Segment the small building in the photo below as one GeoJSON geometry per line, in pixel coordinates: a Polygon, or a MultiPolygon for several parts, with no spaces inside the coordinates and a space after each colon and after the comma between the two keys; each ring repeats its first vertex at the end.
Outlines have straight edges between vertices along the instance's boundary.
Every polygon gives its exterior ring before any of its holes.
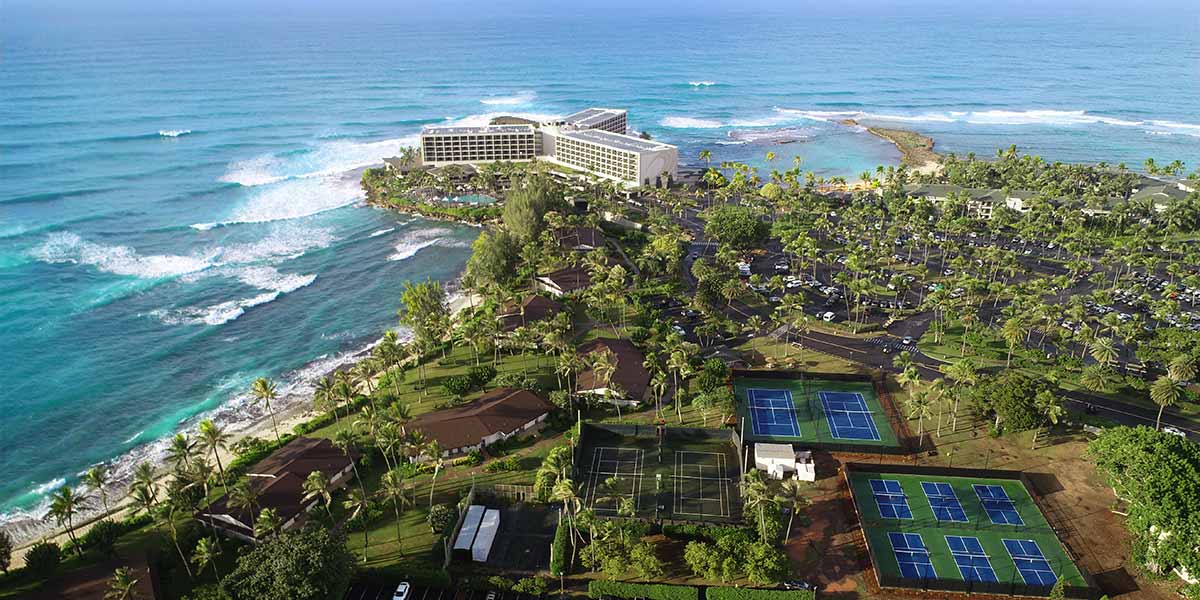
{"type": "Polygon", "coordinates": [[[519,304],[513,303],[507,304],[501,308],[501,314],[497,315],[500,331],[505,333],[509,333],[517,329],[540,321],[552,319],[556,315],[563,310],[563,305],[542,295],[530,294],[523,299],[519,304]]]}
{"type": "Polygon", "coordinates": [[[542,423],[554,408],[549,402],[531,391],[511,388],[498,388],[467,404],[418,416],[406,425],[410,429],[420,430],[430,439],[437,440],[449,455],[464,454],[472,450],[480,450],[484,447],[531,429],[542,423]]]}
{"type": "Polygon", "coordinates": [[[605,236],[598,228],[580,226],[578,227],[568,227],[561,230],[557,233],[558,244],[565,249],[583,252],[591,251],[605,246],[605,236]]]}
{"type": "Polygon", "coordinates": [[[544,291],[556,296],[563,296],[570,295],[590,287],[591,283],[591,276],[587,269],[582,267],[569,267],[543,275],[539,275],[534,279],[538,290],[544,291]]]}
{"type": "Polygon", "coordinates": [[[453,549],[457,553],[470,551],[477,535],[485,510],[484,505],[469,505],[461,526],[456,536],[453,549]]]}
{"type": "Polygon", "coordinates": [[[581,346],[577,352],[586,362],[593,354],[607,350],[613,355],[615,368],[607,384],[602,375],[589,368],[578,374],[576,384],[578,392],[595,395],[601,397],[609,396],[611,401],[625,405],[632,405],[645,401],[648,397],[650,389],[650,375],[644,364],[645,356],[630,340],[600,338],[581,346]],[[616,393],[608,393],[610,385],[616,393]]]}
{"type": "MultiPolygon", "coordinates": [[[[250,468],[246,472],[251,488],[256,492],[259,511],[270,507],[279,515],[284,532],[302,523],[305,514],[317,506],[319,498],[305,500],[303,486],[305,480],[313,471],[321,471],[334,487],[339,487],[348,482],[359,453],[351,450],[349,456],[327,439],[298,437],[250,468]]],[[[258,513],[247,508],[231,506],[227,493],[197,513],[197,518],[230,536],[252,542],[258,541],[254,528],[258,513]]]]}
{"type": "Polygon", "coordinates": [[[471,548],[472,558],[474,562],[486,563],[500,527],[500,513],[498,509],[491,508],[486,510],[479,524],[477,533],[471,548]]]}
{"type": "Polygon", "coordinates": [[[754,443],[754,454],[755,468],[766,473],[769,478],[780,480],[784,479],[787,474],[796,472],[796,454],[791,444],[765,443],[754,443]]]}
{"type": "Polygon", "coordinates": [[[1173,202],[1186,198],[1189,193],[1177,185],[1171,184],[1165,184],[1142,187],[1134,191],[1129,200],[1132,203],[1149,203],[1153,208],[1154,212],[1164,212],[1173,202]]]}

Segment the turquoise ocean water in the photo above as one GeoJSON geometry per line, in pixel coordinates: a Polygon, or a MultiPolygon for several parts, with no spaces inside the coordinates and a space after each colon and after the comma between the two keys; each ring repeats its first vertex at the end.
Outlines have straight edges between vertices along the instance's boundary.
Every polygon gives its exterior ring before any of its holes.
{"type": "Polygon", "coordinates": [[[255,376],[275,377],[298,403],[314,377],[360,350],[391,325],[404,279],[455,279],[477,231],[362,207],[356,170],[393,154],[426,124],[481,123],[498,114],[561,115],[593,104],[629,108],[632,127],[680,146],[682,159],[695,165],[700,148],[713,149],[716,160],[745,160],[764,165],[764,152],[775,151],[782,170],[799,154],[807,170],[847,176],[899,159],[891,145],[836,122],[844,118],[916,129],[935,137],[941,150],[987,154],[1009,143],[1052,160],[1141,163],[1147,156],[1200,163],[1200,46],[1196,19],[1126,19],[1110,16],[1056,20],[805,18],[539,19],[524,22],[412,23],[385,14],[377,18],[77,22],[55,25],[0,21],[0,510],[10,527],[27,532],[47,493],[97,462],[112,461],[118,473],[162,451],[160,439],[210,413],[235,428],[259,416],[241,394],[255,376]]]}

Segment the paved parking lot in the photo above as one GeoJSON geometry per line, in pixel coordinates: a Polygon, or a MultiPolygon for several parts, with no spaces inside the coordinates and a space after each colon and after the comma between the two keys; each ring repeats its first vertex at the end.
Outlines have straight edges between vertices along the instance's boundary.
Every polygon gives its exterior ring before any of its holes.
{"type": "MultiPolygon", "coordinates": [[[[373,584],[361,583],[352,585],[344,600],[392,600],[394,592],[400,581],[386,584],[373,584]]],[[[414,586],[410,590],[407,600],[453,600],[454,591],[414,586]]]]}

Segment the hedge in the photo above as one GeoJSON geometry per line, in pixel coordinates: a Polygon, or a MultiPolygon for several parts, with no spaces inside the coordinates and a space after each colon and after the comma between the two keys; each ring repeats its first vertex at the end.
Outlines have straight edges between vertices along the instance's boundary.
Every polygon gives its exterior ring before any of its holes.
{"type": "Polygon", "coordinates": [[[589,583],[588,593],[591,598],[598,598],[605,596],[623,598],[645,598],[649,600],[699,600],[699,589],[694,587],[656,584],[642,584],[603,580],[594,580],[589,583]]]}
{"type": "Polygon", "coordinates": [[[566,573],[568,568],[568,548],[570,541],[570,531],[565,519],[560,519],[556,529],[551,552],[550,571],[553,576],[560,576],[566,573]]]}
{"type": "Polygon", "coordinates": [[[724,587],[708,587],[705,592],[705,600],[814,600],[816,595],[814,591],[807,590],[795,590],[759,589],[724,587]]]}
{"type": "Polygon", "coordinates": [[[451,585],[450,576],[447,572],[436,567],[417,564],[406,565],[392,565],[385,567],[366,568],[359,571],[359,579],[365,582],[374,584],[391,583],[401,580],[410,582],[414,585],[444,589],[449,589],[451,585]]]}

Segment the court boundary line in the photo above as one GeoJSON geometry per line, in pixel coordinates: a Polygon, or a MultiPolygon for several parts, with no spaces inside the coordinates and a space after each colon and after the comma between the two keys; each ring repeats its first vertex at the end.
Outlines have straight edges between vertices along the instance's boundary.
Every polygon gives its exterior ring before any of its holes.
{"type": "Polygon", "coordinates": [[[757,436],[775,437],[786,437],[803,438],[799,420],[799,416],[792,391],[786,388],[768,388],[746,387],[745,391],[747,398],[746,404],[752,423],[752,433],[757,436]],[[755,412],[755,408],[774,410],[786,410],[791,417],[790,428],[793,433],[780,434],[761,431],[759,426],[774,425],[779,423],[763,423],[757,418],[759,413],[755,412]],[[780,392],[786,395],[784,399],[788,402],[787,407],[759,406],[754,403],[756,393],[761,392],[780,392]]]}
{"type": "Polygon", "coordinates": [[[606,507],[597,507],[596,503],[598,486],[602,483],[599,479],[599,475],[605,475],[605,481],[609,477],[631,476],[633,480],[630,493],[620,495],[634,499],[635,513],[641,509],[640,504],[645,452],[642,448],[617,446],[598,446],[593,448],[593,461],[589,479],[589,486],[585,501],[592,510],[618,512],[620,506],[606,507]],[[599,465],[602,461],[603,452],[608,450],[623,451],[631,451],[636,453],[633,463],[625,463],[617,460],[618,465],[629,464],[634,464],[634,472],[626,473],[619,470],[615,472],[608,472],[599,470],[599,465]]]}
{"type": "Polygon", "coordinates": [[[866,441],[883,441],[877,426],[874,421],[873,415],[878,414],[871,410],[862,392],[854,391],[818,390],[816,394],[820,401],[823,412],[830,430],[831,437],[837,440],[866,441]],[[835,412],[848,415],[854,413],[867,415],[867,420],[870,432],[873,437],[869,438],[844,437],[840,435],[839,430],[833,421],[832,416],[835,412]],[[858,402],[864,410],[852,411],[839,409],[832,411],[824,395],[829,393],[852,394],[857,397],[858,402]]]}
{"type": "Polygon", "coordinates": [[[729,518],[732,514],[729,492],[725,488],[731,480],[728,476],[727,459],[724,453],[701,451],[675,450],[675,470],[673,474],[673,502],[674,514],[700,517],[729,518]],[[717,482],[717,498],[706,498],[702,496],[690,498],[684,498],[682,492],[682,484],[683,480],[699,480],[701,485],[700,489],[702,494],[705,481],[717,482]],[[694,512],[682,511],[684,500],[704,502],[717,501],[720,513],[694,512]],[[701,469],[701,474],[704,466],[715,467],[720,470],[721,476],[713,477],[681,475],[685,466],[695,466],[701,469]],[[716,465],[705,465],[698,463],[683,464],[683,454],[717,456],[716,465]]]}

